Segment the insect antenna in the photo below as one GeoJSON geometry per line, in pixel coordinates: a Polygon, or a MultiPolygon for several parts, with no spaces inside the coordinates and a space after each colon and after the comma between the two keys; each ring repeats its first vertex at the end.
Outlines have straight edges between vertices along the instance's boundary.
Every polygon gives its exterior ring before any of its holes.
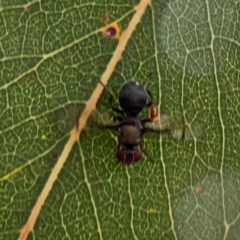
{"type": "Polygon", "coordinates": [[[116,100],[115,96],[111,89],[106,86],[100,79],[99,82],[102,86],[103,86],[105,90],[108,90],[106,91],[110,94],[110,98],[112,99],[115,99],[116,100]]]}
{"type": "Polygon", "coordinates": [[[144,87],[147,89],[149,82],[150,81],[153,74],[153,72],[151,72],[148,77],[147,81],[144,87]]]}
{"type": "MultiPolygon", "coordinates": [[[[113,106],[113,100],[114,98],[116,102],[115,94],[114,96],[114,94],[110,88],[109,88],[103,83],[102,82],[100,79],[99,82],[107,91],[110,95],[109,101],[111,106],[111,108],[114,112],[119,114],[123,115],[126,113],[121,109],[119,109],[113,106]]],[[[118,120],[122,117],[116,117],[119,118],[118,120]]]]}

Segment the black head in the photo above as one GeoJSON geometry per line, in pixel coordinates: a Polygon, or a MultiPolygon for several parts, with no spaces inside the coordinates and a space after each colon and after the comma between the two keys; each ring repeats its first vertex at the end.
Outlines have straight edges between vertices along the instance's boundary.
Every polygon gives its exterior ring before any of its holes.
{"type": "Polygon", "coordinates": [[[118,97],[121,108],[126,112],[127,116],[137,116],[143,109],[147,104],[148,100],[148,95],[146,90],[144,86],[138,81],[134,79],[132,79],[123,84],[119,92],[119,96],[118,97]]]}

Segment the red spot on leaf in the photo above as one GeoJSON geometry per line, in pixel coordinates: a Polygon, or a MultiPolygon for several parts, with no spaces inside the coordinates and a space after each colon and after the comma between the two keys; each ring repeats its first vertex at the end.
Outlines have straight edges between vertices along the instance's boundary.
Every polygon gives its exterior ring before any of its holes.
{"type": "Polygon", "coordinates": [[[31,5],[30,5],[26,7],[25,10],[29,12],[31,9],[31,5]]]}
{"type": "Polygon", "coordinates": [[[53,153],[52,156],[53,158],[57,158],[58,157],[58,153],[53,153]]]}
{"type": "Polygon", "coordinates": [[[102,29],[103,34],[108,38],[113,39],[119,39],[120,35],[120,30],[117,24],[118,23],[113,23],[107,26],[102,29]]]}
{"type": "Polygon", "coordinates": [[[108,13],[106,13],[101,20],[104,24],[105,23],[108,22],[109,18],[108,13]]]}
{"type": "Polygon", "coordinates": [[[115,37],[115,36],[117,32],[117,30],[113,27],[111,27],[107,29],[105,33],[106,36],[110,38],[115,37]]]}

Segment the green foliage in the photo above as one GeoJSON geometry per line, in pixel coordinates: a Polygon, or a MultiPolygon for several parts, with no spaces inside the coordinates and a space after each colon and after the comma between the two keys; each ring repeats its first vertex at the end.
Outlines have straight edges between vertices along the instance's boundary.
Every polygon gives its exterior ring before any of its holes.
{"type": "MultiPolygon", "coordinates": [[[[160,106],[161,113],[173,118],[183,116],[191,130],[191,126],[202,126],[203,136],[185,142],[177,138],[160,138],[156,136],[146,136],[145,149],[154,160],[154,165],[145,158],[131,168],[116,163],[115,156],[117,141],[114,133],[85,129],[81,134],[79,142],[74,145],[41,210],[35,225],[27,239],[96,239],[113,240],[117,239],[212,240],[238,240],[240,232],[240,171],[239,164],[240,118],[239,91],[240,77],[240,0],[194,1],[177,0],[173,2],[153,0],[131,37],[123,54],[112,74],[108,85],[116,95],[121,83],[134,76],[145,84],[150,70],[154,73],[148,89],[153,93],[155,104],[160,106]]],[[[100,30],[104,25],[102,19],[107,13],[110,22],[117,21],[122,31],[126,28],[134,13],[134,7],[139,3],[135,0],[113,1],[53,1],[47,0],[28,2],[24,0],[0,0],[0,239],[17,239],[53,169],[69,138],[69,133],[75,122],[63,121],[72,105],[83,108],[91,95],[110,60],[119,41],[105,38],[100,30]]],[[[103,111],[109,110],[108,95],[104,93],[96,106],[103,111]]]]}

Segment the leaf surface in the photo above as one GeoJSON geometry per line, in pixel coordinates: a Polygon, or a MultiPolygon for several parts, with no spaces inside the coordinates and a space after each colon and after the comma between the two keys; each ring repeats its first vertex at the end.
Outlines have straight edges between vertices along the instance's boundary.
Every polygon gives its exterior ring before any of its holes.
{"type": "Polygon", "coordinates": [[[239,130],[240,32],[240,1],[155,1],[73,1],[13,1],[0,1],[0,197],[0,239],[163,239],[170,240],[221,239],[234,240],[239,238],[240,210],[239,130]],[[155,104],[159,106],[160,114],[176,120],[181,116],[185,120],[188,131],[193,137],[187,141],[176,138],[164,138],[148,134],[145,138],[145,149],[155,161],[153,165],[146,157],[131,168],[116,163],[115,157],[117,142],[116,133],[85,128],[96,109],[108,116],[112,116],[108,94],[98,82],[100,78],[116,95],[124,82],[133,77],[145,84],[150,71],[154,73],[149,85],[155,104]],[[120,28],[119,37],[112,39],[104,35],[105,26],[112,23],[120,28]],[[200,128],[203,134],[195,134],[195,130],[200,128]],[[79,123],[79,129],[75,129],[76,117],[79,123]]]}

